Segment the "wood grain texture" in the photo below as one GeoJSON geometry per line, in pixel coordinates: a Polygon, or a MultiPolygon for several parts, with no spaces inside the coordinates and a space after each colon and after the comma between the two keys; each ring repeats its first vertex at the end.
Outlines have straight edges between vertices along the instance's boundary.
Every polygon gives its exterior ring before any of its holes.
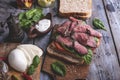
{"type": "Polygon", "coordinates": [[[90,71],[87,79],[90,80],[119,80],[120,78],[120,69],[118,60],[117,55],[116,48],[115,50],[114,40],[112,36],[111,29],[106,15],[107,15],[104,8],[104,4],[103,4],[102,0],[93,0],[93,13],[91,18],[87,21],[89,25],[90,24],[92,27],[92,21],[94,18],[98,18],[104,23],[105,27],[107,30],[108,31],[97,30],[102,33],[103,37],[102,38],[100,47],[96,50],[96,53],[93,58],[93,61],[90,67],[90,71]]]}
{"type": "Polygon", "coordinates": [[[53,57],[46,55],[42,70],[48,73],[56,80],[72,80],[79,79],[77,80],[82,79],[86,79],[86,78],[88,74],[89,69],[89,65],[79,65],[69,64],[61,60],[54,57],[53,57]],[[66,69],[66,75],[63,77],[60,76],[56,74],[55,75],[51,68],[51,64],[55,62],[57,62],[55,61],[61,62],[65,65],[66,69]]]}
{"type": "Polygon", "coordinates": [[[106,13],[110,27],[113,39],[114,39],[114,42],[118,56],[119,64],[120,66],[120,44],[119,46],[120,39],[120,35],[119,37],[120,33],[120,0],[103,0],[106,12],[106,13]],[[110,6],[112,7],[108,7],[108,5],[110,6]],[[112,10],[113,9],[115,10],[112,10]]]}

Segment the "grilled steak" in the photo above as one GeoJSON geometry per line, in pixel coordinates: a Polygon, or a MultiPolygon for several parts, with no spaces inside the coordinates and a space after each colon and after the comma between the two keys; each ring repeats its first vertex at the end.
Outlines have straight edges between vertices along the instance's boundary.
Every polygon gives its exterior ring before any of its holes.
{"type": "Polygon", "coordinates": [[[74,49],[79,53],[84,55],[88,53],[87,48],[80,44],[78,43],[80,42],[75,41],[74,44],[74,49]]]}
{"type": "Polygon", "coordinates": [[[56,39],[56,41],[65,45],[69,47],[72,47],[73,45],[73,43],[70,37],[66,37],[58,36],[56,39]]]}
{"type": "Polygon", "coordinates": [[[86,46],[87,42],[87,41],[89,37],[87,34],[83,33],[74,33],[72,36],[73,39],[77,41],[81,44],[86,46]]]}

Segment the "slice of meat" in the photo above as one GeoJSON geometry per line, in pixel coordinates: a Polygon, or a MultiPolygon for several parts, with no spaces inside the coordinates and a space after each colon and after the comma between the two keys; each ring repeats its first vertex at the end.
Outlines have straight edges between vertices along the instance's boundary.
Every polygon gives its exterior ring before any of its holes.
{"type": "Polygon", "coordinates": [[[99,32],[91,28],[87,28],[87,33],[91,35],[92,36],[94,36],[100,38],[102,37],[102,34],[99,32]]]}
{"type": "Polygon", "coordinates": [[[67,46],[68,47],[72,47],[73,45],[72,39],[70,37],[66,37],[58,36],[56,39],[56,41],[60,43],[61,44],[63,44],[67,46]]]}
{"type": "Polygon", "coordinates": [[[75,18],[71,16],[71,17],[68,18],[72,21],[76,21],[75,22],[79,20],[75,18]]]}
{"type": "Polygon", "coordinates": [[[78,23],[75,21],[74,20],[71,24],[70,29],[69,27],[69,31],[73,31],[71,30],[74,29],[77,25],[78,23]]]}
{"type": "Polygon", "coordinates": [[[88,52],[87,48],[80,44],[78,43],[80,42],[75,41],[74,44],[74,49],[80,54],[84,55],[88,53],[88,52]]]}
{"type": "Polygon", "coordinates": [[[89,39],[87,41],[87,46],[94,48],[98,47],[97,46],[97,44],[94,37],[93,36],[89,36],[89,39]]]}
{"type": "Polygon", "coordinates": [[[76,32],[85,33],[86,32],[86,28],[83,26],[78,26],[73,29],[74,34],[76,32]]]}
{"type": "Polygon", "coordinates": [[[57,28],[57,32],[62,33],[60,34],[65,35],[67,28],[68,30],[71,24],[71,21],[67,21],[65,22],[61,25],[61,26],[57,28]]]}
{"type": "Polygon", "coordinates": [[[73,32],[75,32],[86,33],[87,31],[87,29],[91,28],[89,25],[83,24],[80,25],[79,23],[73,30],[73,32]]]}
{"type": "Polygon", "coordinates": [[[86,47],[87,41],[89,39],[89,35],[84,33],[74,33],[72,36],[73,39],[76,40],[83,45],[85,45],[86,47]]]}

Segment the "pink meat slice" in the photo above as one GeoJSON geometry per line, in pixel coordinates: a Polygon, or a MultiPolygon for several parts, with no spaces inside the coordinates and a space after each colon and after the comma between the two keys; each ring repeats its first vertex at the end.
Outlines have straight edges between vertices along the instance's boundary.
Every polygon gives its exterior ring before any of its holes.
{"type": "Polygon", "coordinates": [[[97,46],[97,43],[94,38],[93,36],[89,36],[89,39],[87,41],[87,46],[94,48],[98,47],[97,46]]]}
{"type": "Polygon", "coordinates": [[[71,25],[71,21],[67,21],[65,22],[64,22],[61,26],[57,28],[57,32],[62,33],[60,34],[64,35],[67,28],[69,29],[70,25],[71,25]]]}
{"type": "Polygon", "coordinates": [[[69,27],[69,31],[73,31],[71,30],[73,29],[77,26],[77,22],[75,21],[74,20],[71,24],[70,29],[69,27]]]}
{"type": "Polygon", "coordinates": [[[87,46],[85,45],[87,45],[88,38],[89,40],[89,35],[88,35],[84,33],[74,33],[72,36],[73,39],[77,41],[83,45],[87,46]]]}
{"type": "Polygon", "coordinates": [[[86,29],[88,29],[84,26],[77,26],[73,29],[73,33],[74,32],[86,33],[86,29]]]}
{"type": "Polygon", "coordinates": [[[88,52],[87,48],[80,44],[78,43],[80,42],[75,41],[74,44],[74,49],[80,54],[84,55],[88,53],[88,52]]]}
{"type": "Polygon", "coordinates": [[[56,39],[56,41],[69,47],[72,47],[73,45],[72,39],[70,37],[66,37],[58,36],[56,39]]]}
{"type": "Polygon", "coordinates": [[[76,27],[73,29],[73,33],[74,32],[86,33],[92,36],[94,36],[100,38],[102,37],[102,34],[99,32],[93,29],[88,25],[80,25],[76,27]]]}
{"type": "Polygon", "coordinates": [[[99,32],[91,28],[87,28],[87,33],[91,35],[92,36],[94,36],[100,38],[102,37],[102,34],[99,32]]]}

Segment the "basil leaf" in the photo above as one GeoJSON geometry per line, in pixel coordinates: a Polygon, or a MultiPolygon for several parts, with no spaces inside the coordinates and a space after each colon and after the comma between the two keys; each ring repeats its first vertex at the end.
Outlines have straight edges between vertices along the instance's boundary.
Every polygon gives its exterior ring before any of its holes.
{"type": "Polygon", "coordinates": [[[105,27],[102,22],[102,21],[96,18],[94,19],[93,20],[93,26],[95,26],[95,28],[100,29],[102,29],[106,31],[105,27]]]}
{"type": "Polygon", "coordinates": [[[32,65],[28,68],[27,73],[28,75],[32,75],[35,71],[35,69],[34,65],[32,65]]]}
{"type": "Polygon", "coordinates": [[[51,69],[52,67],[53,72],[61,76],[65,76],[66,72],[66,69],[63,63],[59,62],[55,62],[51,64],[51,69]]]}
{"type": "Polygon", "coordinates": [[[32,66],[33,64],[35,68],[38,67],[39,63],[40,63],[40,59],[39,56],[36,55],[33,60],[32,66]]]}
{"type": "Polygon", "coordinates": [[[91,49],[88,49],[88,54],[83,56],[82,58],[83,58],[86,64],[90,64],[90,63],[92,60],[92,54],[93,54],[91,49]]]}

